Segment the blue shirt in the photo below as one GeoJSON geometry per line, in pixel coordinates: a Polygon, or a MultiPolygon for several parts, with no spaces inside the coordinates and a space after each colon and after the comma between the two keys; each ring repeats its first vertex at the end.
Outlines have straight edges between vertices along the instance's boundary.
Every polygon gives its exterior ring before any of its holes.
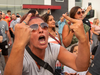
{"type": "Polygon", "coordinates": [[[59,30],[58,28],[58,33],[61,34],[62,34],[62,32],[63,28],[66,23],[66,22],[65,18],[63,22],[59,21],[58,22],[59,30]]]}

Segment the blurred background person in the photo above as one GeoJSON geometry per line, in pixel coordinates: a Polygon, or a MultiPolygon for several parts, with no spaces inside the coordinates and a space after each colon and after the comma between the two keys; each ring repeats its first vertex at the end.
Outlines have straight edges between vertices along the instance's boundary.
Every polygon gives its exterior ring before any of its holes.
{"type": "MultiPolygon", "coordinates": [[[[54,18],[51,14],[47,14],[47,13],[43,15],[42,18],[44,19],[44,23],[45,21],[48,25],[49,36],[48,41],[48,42],[52,43],[59,44],[61,45],[60,41],[60,37],[58,32],[56,31],[55,27],[56,27],[54,18]]],[[[56,65],[57,66],[55,66],[57,71],[60,73],[61,73],[61,64],[57,59],[56,65]]]]}
{"type": "Polygon", "coordinates": [[[60,36],[60,39],[62,45],[62,32],[63,28],[66,23],[66,19],[62,16],[61,16],[59,21],[58,22],[58,32],[60,36]]]}
{"type": "Polygon", "coordinates": [[[12,20],[10,24],[11,31],[13,32],[13,39],[14,41],[14,37],[15,25],[21,21],[18,21],[19,19],[18,20],[15,14],[12,14],[12,20]]]}
{"type": "Polygon", "coordinates": [[[1,32],[3,36],[3,40],[2,43],[0,43],[0,47],[2,49],[2,54],[4,57],[5,58],[5,63],[7,62],[8,59],[8,44],[10,44],[11,45],[12,44],[11,38],[8,27],[7,22],[5,22],[5,21],[1,20],[2,19],[2,13],[0,13],[0,28],[1,28],[1,32]],[[8,39],[7,39],[7,36],[8,36],[8,39]],[[8,41],[7,41],[8,40],[8,41]]]}
{"type": "Polygon", "coordinates": [[[9,31],[12,38],[13,38],[13,33],[10,28],[10,24],[12,20],[11,14],[11,10],[7,10],[7,15],[6,13],[5,19],[9,19],[10,18],[9,22],[8,26],[9,24],[9,31]]]}
{"type": "Polygon", "coordinates": [[[4,13],[2,13],[2,20],[6,21],[8,25],[8,29],[9,27],[9,23],[11,20],[10,16],[9,18],[5,18],[6,16],[6,14],[4,13]]]}
{"type": "Polygon", "coordinates": [[[92,31],[93,35],[92,36],[93,43],[91,47],[91,50],[93,50],[96,45],[97,47],[98,43],[99,45],[98,36],[100,33],[99,20],[100,19],[96,18],[93,20],[92,31]]]}
{"type": "Polygon", "coordinates": [[[16,15],[16,17],[17,17],[21,18],[21,14],[20,16],[18,12],[16,15]]]}
{"type": "Polygon", "coordinates": [[[5,18],[7,18],[11,17],[11,10],[7,10],[7,13],[5,18]]]}

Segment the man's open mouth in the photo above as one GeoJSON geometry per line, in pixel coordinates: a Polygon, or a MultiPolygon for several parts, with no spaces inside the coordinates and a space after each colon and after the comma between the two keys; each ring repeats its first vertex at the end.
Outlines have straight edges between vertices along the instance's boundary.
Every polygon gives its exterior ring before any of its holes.
{"type": "Polygon", "coordinates": [[[40,36],[39,39],[40,44],[44,44],[45,42],[45,36],[40,36]]]}

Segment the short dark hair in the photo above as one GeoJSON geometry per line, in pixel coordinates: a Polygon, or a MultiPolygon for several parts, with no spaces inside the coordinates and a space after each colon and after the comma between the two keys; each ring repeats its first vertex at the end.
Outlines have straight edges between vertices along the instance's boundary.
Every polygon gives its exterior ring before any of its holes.
{"type": "Polygon", "coordinates": [[[81,7],[77,6],[73,7],[70,11],[70,16],[71,18],[75,18],[75,15],[79,8],[81,9],[81,7]]]}
{"type": "Polygon", "coordinates": [[[41,16],[46,23],[48,22],[49,18],[49,16],[52,14],[46,14],[48,13],[44,14],[41,16]]]}
{"type": "Polygon", "coordinates": [[[7,10],[7,14],[9,12],[11,12],[11,10],[7,10]]]}

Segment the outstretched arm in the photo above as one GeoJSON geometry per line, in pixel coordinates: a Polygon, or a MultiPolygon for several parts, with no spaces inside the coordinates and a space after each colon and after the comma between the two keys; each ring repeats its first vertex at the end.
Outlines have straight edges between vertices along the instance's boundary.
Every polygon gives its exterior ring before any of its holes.
{"type": "Polygon", "coordinates": [[[76,56],[73,54],[69,52],[64,48],[62,46],[60,47],[60,51],[58,56],[58,60],[60,60],[60,62],[72,68],[77,71],[84,71],[88,69],[90,58],[90,52],[87,38],[84,31],[83,22],[80,20],[73,19],[67,16],[64,15],[62,15],[70,21],[73,22],[73,26],[72,24],[70,27],[72,31],[78,39],[79,40],[78,47],[78,55],[76,56]]]}
{"type": "Polygon", "coordinates": [[[92,8],[91,6],[92,5],[88,6],[84,14],[83,15],[83,20],[85,18],[88,13],[92,8]]]}
{"type": "Polygon", "coordinates": [[[64,46],[67,47],[70,45],[73,37],[73,32],[71,31],[70,30],[68,26],[69,25],[64,25],[62,33],[62,38],[64,46]]]}
{"type": "MultiPolygon", "coordinates": [[[[24,50],[26,45],[28,42],[30,37],[31,31],[30,27],[27,25],[26,26],[24,22],[21,23],[16,25],[15,26],[15,38],[13,46],[11,52],[10,56],[7,63],[5,67],[4,74],[5,75],[22,75],[23,63],[24,50]]],[[[32,14],[29,14],[25,20],[24,20],[27,24],[32,14]]]]}

